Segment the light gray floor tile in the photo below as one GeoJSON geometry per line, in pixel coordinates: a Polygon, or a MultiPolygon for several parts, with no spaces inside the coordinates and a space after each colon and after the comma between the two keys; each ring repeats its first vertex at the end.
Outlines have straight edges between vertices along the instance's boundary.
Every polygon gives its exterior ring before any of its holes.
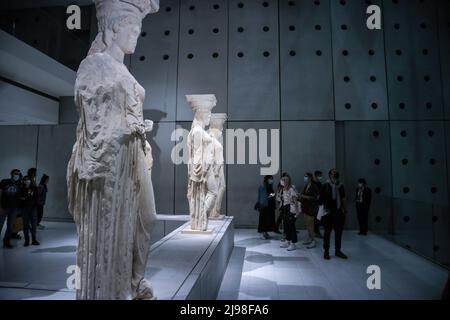
{"type": "MultiPolygon", "coordinates": [[[[298,250],[289,252],[279,247],[279,236],[275,234],[272,240],[261,240],[255,230],[245,229],[236,229],[235,234],[235,246],[222,282],[217,299],[229,300],[240,299],[244,300],[251,299],[271,300],[286,299],[438,299],[448,277],[448,271],[417,255],[378,236],[359,237],[352,231],[344,231],[343,251],[351,258],[345,261],[334,257],[329,261],[323,260],[322,241],[318,239],[316,249],[307,249],[299,243],[298,250]],[[366,270],[369,265],[378,265],[381,269],[382,290],[368,290],[366,284],[368,276],[366,270]]],[[[75,299],[74,292],[67,289],[66,282],[69,275],[66,271],[69,266],[75,264],[76,238],[75,226],[71,223],[46,222],[47,229],[37,231],[42,246],[24,248],[22,240],[14,242],[15,249],[10,250],[0,249],[0,299],[75,299]]],[[[170,294],[173,289],[169,286],[178,275],[178,270],[183,265],[174,266],[170,265],[174,256],[186,255],[186,259],[194,253],[183,249],[187,242],[191,245],[196,245],[197,237],[185,236],[173,240],[173,252],[154,252],[164,267],[164,272],[150,264],[146,274],[165,280],[168,285],[164,288],[158,288],[162,297],[170,294]]]]}
{"type": "MultiPolygon", "coordinates": [[[[284,299],[288,300],[315,299],[320,300],[337,299],[438,299],[448,277],[448,271],[433,263],[383,238],[373,235],[366,237],[358,237],[354,231],[344,231],[343,251],[349,256],[350,260],[344,260],[334,257],[334,250],[331,251],[332,259],[328,261],[323,260],[322,240],[317,240],[317,248],[307,249],[299,241],[298,250],[289,252],[279,247],[280,243],[279,236],[274,235],[274,239],[268,240],[261,240],[255,230],[241,229],[235,231],[235,243],[240,249],[245,248],[246,252],[241,261],[243,272],[240,281],[240,288],[233,294],[228,290],[222,296],[220,291],[218,296],[242,299],[284,299]],[[366,283],[368,278],[367,267],[371,265],[378,265],[381,269],[381,290],[369,290],[366,283]]],[[[236,270],[238,262],[234,258],[232,267],[236,270]]]]}

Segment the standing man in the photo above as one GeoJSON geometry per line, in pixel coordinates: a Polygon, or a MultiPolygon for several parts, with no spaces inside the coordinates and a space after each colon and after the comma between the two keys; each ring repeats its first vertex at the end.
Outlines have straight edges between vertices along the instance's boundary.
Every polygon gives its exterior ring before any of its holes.
{"type": "Polygon", "coordinates": [[[20,183],[21,185],[20,176],[21,176],[20,171],[21,170],[15,169],[11,171],[11,178],[2,180],[0,184],[0,234],[3,227],[5,220],[7,221],[7,227],[4,235],[3,242],[3,248],[13,248],[10,242],[12,230],[20,204],[20,183]]]}
{"type": "Polygon", "coordinates": [[[335,237],[335,255],[340,258],[345,259],[349,258],[341,251],[341,244],[344,224],[347,211],[346,208],[346,200],[344,187],[339,180],[339,172],[335,169],[331,169],[329,172],[329,180],[322,186],[320,198],[320,202],[324,205],[324,208],[328,213],[321,219],[325,229],[324,238],[324,260],[330,260],[329,252],[331,231],[334,229],[335,237]]]}
{"type": "MultiPolygon", "coordinates": [[[[316,185],[318,190],[320,191],[322,187],[323,175],[322,171],[316,170],[314,173],[313,181],[316,185]]],[[[317,210],[315,214],[314,228],[315,236],[315,237],[320,239],[322,238],[322,234],[320,232],[320,228],[321,224],[320,220],[317,219],[318,209],[319,206],[317,206],[317,210]]]]}
{"type": "Polygon", "coordinates": [[[358,186],[356,190],[356,206],[358,222],[360,227],[360,232],[357,234],[366,236],[368,232],[368,215],[371,203],[372,195],[371,189],[367,187],[367,184],[365,179],[362,178],[358,180],[358,186]]]}

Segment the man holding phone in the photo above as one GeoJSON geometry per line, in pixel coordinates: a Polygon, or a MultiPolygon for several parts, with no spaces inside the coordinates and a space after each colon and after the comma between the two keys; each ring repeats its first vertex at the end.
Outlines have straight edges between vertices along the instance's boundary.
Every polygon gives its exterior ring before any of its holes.
{"type": "Polygon", "coordinates": [[[329,252],[331,231],[334,229],[335,237],[335,256],[344,259],[348,258],[341,250],[342,235],[347,211],[346,206],[346,199],[344,186],[341,183],[339,174],[336,169],[331,169],[329,172],[329,180],[322,186],[320,194],[320,203],[324,205],[324,209],[328,212],[322,219],[322,223],[325,229],[324,236],[324,260],[330,260],[329,252]]]}

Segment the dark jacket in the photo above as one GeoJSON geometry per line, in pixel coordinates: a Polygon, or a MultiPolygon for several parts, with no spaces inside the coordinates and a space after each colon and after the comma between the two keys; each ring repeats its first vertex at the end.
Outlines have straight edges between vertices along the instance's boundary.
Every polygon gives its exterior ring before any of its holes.
{"type": "Polygon", "coordinates": [[[46,201],[46,196],[48,191],[47,186],[46,184],[40,184],[38,187],[37,204],[42,206],[45,205],[46,201]]]}
{"type": "Polygon", "coordinates": [[[269,194],[274,193],[273,187],[271,185],[267,184],[262,184],[258,189],[258,197],[257,202],[255,206],[255,209],[266,207],[275,208],[275,199],[273,198],[269,198],[269,194]]]}
{"type": "Polygon", "coordinates": [[[362,200],[363,200],[362,203],[357,202],[358,196],[358,191],[359,189],[357,187],[355,194],[355,200],[357,205],[360,205],[367,210],[371,207],[370,206],[372,198],[372,193],[370,188],[366,187],[363,189],[362,200]]]}
{"type": "Polygon", "coordinates": [[[450,274],[446,285],[442,294],[442,300],[450,300],[450,274]]]}
{"type": "MultiPolygon", "coordinates": [[[[324,205],[325,208],[332,211],[336,211],[337,209],[337,205],[336,200],[333,200],[332,195],[332,187],[328,181],[327,183],[323,184],[321,189],[319,201],[320,204],[324,205]]],[[[341,200],[341,209],[345,209],[344,199],[346,198],[344,186],[341,184],[339,184],[338,187],[341,200]]]]}
{"type": "Polygon", "coordinates": [[[323,185],[320,181],[316,180],[318,181],[313,181],[313,182],[317,187],[319,191],[320,191],[323,185]]]}
{"type": "Polygon", "coordinates": [[[31,185],[30,187],[22,187],[21,192],[21,206],[24,208],[28,208],[33,207],[37,205],[37,200],[38,194],[37,189],[35,186],[31,185]]]}
{"type": "Polygon", "coordinates": [[[320,190],[317,185],[316,183],[311,183],[309,188],[307,189],[308,185],[305,186],[303,190],[302,195],[303,195],[315,198],[313,199],[300,198],[300,201],[302,205],[302,212],[307,215],[312,216],[313,216],[317,213],[319,196],[320,190]]]}
{"type": "Polygon", "coordinates": [[[20,205],[20,182],[13,181],[12,179],[5,179],[0,182],[0,189],[2,190],[1,199],[0,198],[2,208],[18,208],[20,205]]]}

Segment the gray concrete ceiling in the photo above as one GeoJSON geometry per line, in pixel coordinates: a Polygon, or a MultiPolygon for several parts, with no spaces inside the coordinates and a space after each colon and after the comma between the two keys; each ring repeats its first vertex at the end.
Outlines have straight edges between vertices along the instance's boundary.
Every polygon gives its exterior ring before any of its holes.
{"type": "Polygon", "coordinates": [[[67,6],[71,4],[76,4],[80,6],[92,5],[92,0],[2,0],[0,3],[0,10],[8,10],[17,9],[34,8],[51,7],[60,6],[67,6]]]}

